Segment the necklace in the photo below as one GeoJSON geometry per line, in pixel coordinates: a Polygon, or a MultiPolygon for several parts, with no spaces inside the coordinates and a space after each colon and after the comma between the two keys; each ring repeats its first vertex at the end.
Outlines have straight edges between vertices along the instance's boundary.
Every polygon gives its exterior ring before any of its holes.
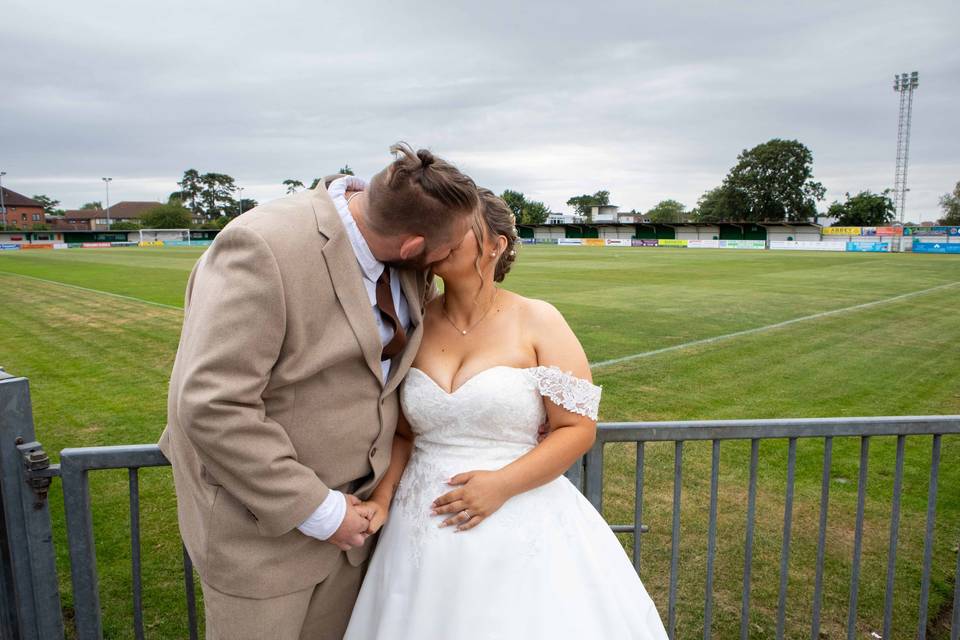
{"type": "Polygon", "coordinates": [[[448,321],[461,335],[465,336],[482,322],[495,304],[499,290],[500,289],[496,289],[491,303],[478,320],[465,329],[462,329],[453,322],[446,310],[446,299],[444,295],[442,310],[444,316],[448,321]]]}

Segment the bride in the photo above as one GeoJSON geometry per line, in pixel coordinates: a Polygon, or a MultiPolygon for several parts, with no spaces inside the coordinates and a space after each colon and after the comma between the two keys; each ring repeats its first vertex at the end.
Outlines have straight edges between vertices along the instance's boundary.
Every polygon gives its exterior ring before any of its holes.
{"type": "Polygon", "coordinates": [[[593,445],[601,389],[593,384],[583,349],[560,313],[548,303],[523,297],[497,287],[515,261],[518,240],[512,214],[504,202],[488,190],[481,189],[481,215],[458,249],[433,269],[444,281],[445,294],[428,305],[423,342],[401,392],[403,414],[395,437],[390,468],[367,504],[373,512],[369,535],[384,526],[345,635],[347,640],[550,639],[576,638],[663,639],[667,637],[655,607],[611,530],[592,506],[562,474],[593,445]],[[538,446],[538,426],[547,419],[552,430],[538,446]]]}

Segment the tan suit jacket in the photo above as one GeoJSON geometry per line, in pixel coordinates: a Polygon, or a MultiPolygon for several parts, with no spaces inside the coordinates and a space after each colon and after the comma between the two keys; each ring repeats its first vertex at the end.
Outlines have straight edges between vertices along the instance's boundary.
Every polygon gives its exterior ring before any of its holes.
{"type": "MultiPolygon", "coordinates": [[[[401,271],[401,287],[408,301],[412,328],[405,350],[394,359],[390,377],[382,383],[380,361],[382,345],[356,257],[333,202],[322,186],[254,208],[229,224],[195,266],[187,284],[184,323],[169,388],[167,425],[159,445],[173,465],[181,536],[203,580],[225,594],[258,599],[276,597],[321,583],[341,552],[331,544],[308,537],[297,529],[333,488],[367,498],[388,466],[399,409],[397,387],[409,368],[421,340],[423,307],[432,278],[423,272],[401,271]]],[[[373,541],[347,553],[354,566],[365,561],[373,541]]]]}

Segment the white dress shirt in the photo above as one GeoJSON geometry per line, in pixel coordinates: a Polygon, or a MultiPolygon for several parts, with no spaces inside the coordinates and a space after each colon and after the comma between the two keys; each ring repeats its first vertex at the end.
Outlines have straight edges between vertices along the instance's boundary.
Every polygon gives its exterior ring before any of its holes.
{"type": "MultiPolygon", "coordinates": [[[[367,187],[367,182],[351,175],[331,182],[327,190],[335,205],[361,269],[363,281],[383,346],[393,338],[394,330],[391,324],[385,322],[376,304],[376,284],[386,266],[374,256],[358,227],[349,209],[345,195],[348,190],[361,191],[367,187]]],[[[344,519],[346,511],[346,499],[342,492],[331,490],[322,504],[298,528],[302,533],[324,541],[334,534],[344,519]]],[[[400,286],[400,279],[396,270],[390,266],[391,290],[398,320],[409,329],[410,320],[408,304],[400,286]]],[[[381,361],[382,381],[387,381],[391,366],[391,359],[381,361]]]]}

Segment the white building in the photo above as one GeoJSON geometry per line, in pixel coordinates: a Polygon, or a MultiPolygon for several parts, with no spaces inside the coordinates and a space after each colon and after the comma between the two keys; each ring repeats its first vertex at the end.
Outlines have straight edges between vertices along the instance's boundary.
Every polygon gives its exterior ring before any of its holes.
{"type": "Polygon", "coordinates": [[[548,224],[578,224],[584,222],[584,217],[574,214],[551,212],[546,222],[548,224]]]}
{"type": "Polygon", "coordinates": [[[617,222],[619,207],[615,205],[596,205],[591,207],[591,217],[593,222],[617,222]]]}

